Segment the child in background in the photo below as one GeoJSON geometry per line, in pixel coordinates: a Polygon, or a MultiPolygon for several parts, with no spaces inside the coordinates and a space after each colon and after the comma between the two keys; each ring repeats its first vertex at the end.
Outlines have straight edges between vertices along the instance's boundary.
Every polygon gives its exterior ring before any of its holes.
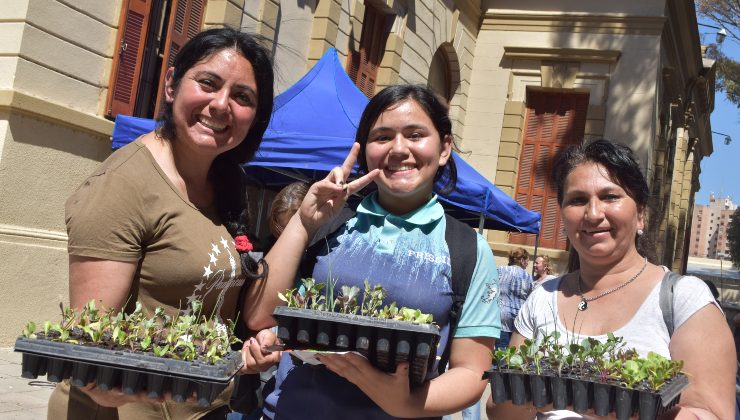
{"type": "Polygon", "coordinates": [[[301,203],[307,192],[309,187],[307,183],[298,181],[287,185],[274,197],[271,206],[269,218],[269,230],[276,240],[280,235],[291,218],[300,207],[301,203]]]}

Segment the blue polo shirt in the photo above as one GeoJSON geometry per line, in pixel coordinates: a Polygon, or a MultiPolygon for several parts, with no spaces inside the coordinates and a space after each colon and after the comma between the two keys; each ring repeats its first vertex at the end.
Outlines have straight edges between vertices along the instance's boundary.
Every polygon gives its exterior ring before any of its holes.
{"type": "MultiPolygon", "coordinates": [[[[434,321],[442,328],[437,354],[441,355],[448,341],[449,329],[449,312],[452,304],[451,273],[449,250],[445,238],[446,221],[443,209],[434,195],[423,207],[404,215],[391,215],[379,205],[374,192],[361,202],[354,217],[328,238],[325,249],[319,253],[312,276],[318,282],[327,283],[330,278],[336,280],[336,286],[356,286],[363,290],[366,278],[371,285],[382,284],[388,294],[383,304],[395,301],[399,307],[416,308],[433,315],[434,321]]],[[[265,398],[264,416],[271,419],[337,420],[342,419],[392,419],[353,384],[322,366],[294,365],[289,355],[284,354],[277,371],[275,387],[265,398]]],[[[456,332],[455,337],[499,337],[500,321],[497,298],[498,280],[494,259],[488,244],[482,236],[477,235],[477,263],[456,332]]],[[[436,365],[429,373],[427,380],[437,375],[436,365]]]]}

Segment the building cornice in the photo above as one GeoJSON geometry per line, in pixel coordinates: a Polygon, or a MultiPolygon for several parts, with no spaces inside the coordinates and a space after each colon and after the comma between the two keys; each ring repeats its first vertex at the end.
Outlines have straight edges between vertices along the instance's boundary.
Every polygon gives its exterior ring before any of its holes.
{"type": "Polygon", "coordinates": [[[16,112],[26,114],[61,125],[65,126],[99,136],[110,137],[112,134],[114,124],[112,121],[58,104],[52,102],[47,99],[39,98],[19,91],[8,89],[0,89],[0,110],[5,110],[12,113],[16,112]]]}
{"type": "Polygon", "coordinates": [[[40,239],[66,244],[68,238],[65,232],[54,231],[48,230],[17,226],[5,224],[0,224],[0,236],[30,239],[40,239]]]}
{"type": "Polygon", "coordinates": [[[550,48],[528,47],[520,47],[504,46],[504,59],[516,59],[557,61],[580,62],[589,62],[616,63],[622,52],[615,50],[576,49],[568,48],[550,48]]]}
{"type": "Polygon", "coordinates": [[[666,21],[664,16],[644,16],[617,14],[558,13],[513,13],[509,10],[503,11],[494,9],[490,9],[484,13],[481,29],[486,30],[543,32],[586,32],[612,34],[651,34],[656,35],[660,34],[666,21]]]}

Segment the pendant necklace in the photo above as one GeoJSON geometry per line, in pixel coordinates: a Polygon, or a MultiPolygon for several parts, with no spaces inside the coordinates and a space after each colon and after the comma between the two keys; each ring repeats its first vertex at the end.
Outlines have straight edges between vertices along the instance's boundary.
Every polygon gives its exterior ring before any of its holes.
{"type": "Polygon", "coordinates": [[[581,284],[582,280],[579,271],[578,282],[578,288],[581,300],[578,304],[578,311],[584,311],[588,309],[588,303],[596,300],[602,297],[621,289],[629,284],[639,277],[643,272],[647,265],[647,258],[645,258],[644,263],[642,267],[635,275],[625,282],[602,293],[594,297],[590,298],[586,298],[583,293],[581,284]]]}

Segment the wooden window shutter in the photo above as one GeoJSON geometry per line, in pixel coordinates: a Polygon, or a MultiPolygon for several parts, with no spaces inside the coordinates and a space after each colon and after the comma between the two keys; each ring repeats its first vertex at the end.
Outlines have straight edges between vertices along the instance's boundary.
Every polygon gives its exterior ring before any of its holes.
{"type": "Polygon", "coordinates": [[[185,43],[201,31],[204,14],[205,4],[205,0],[173,0],[166,36],[166,44],[163,55],[162,68],[160,72],[160,78],[158,86],[157,99],[154,116],[158,116],[160,112],[162,102],[164,101],[165,83],[166,70],[173,65],[176,55],[185,43]]]}
{"type": "Polygon", "coordinates": [[[367,4],[364,18],[359,51],[352,51],[350,55],[350,60],[348,74],[358,87],[366,96],[371,97],[374,95],[378,70],[384,52],[387,39],[387,34],[385,28],[385,15],[375,8],[367,4]]]}
{"type": "MultiPolygon", "coordinates": [[[[517,202],[527,208],[541,213],[542,217],[540,235],[540,246],[558,249],[567,249],[567,238],[563,232],[559,204],[557,200],[557,192],[549,181],[553,158],[564,147],[582,142],[585,126],[588,103],[588,94],[555,92],[530,91],[527,95],[527,107],[515,197],[517,202]]],[[[510,243],[534,245],[534,235],[511,234],[510,243]]]]}
{"type": "Polygon", "coordinates": [[[146,35],[151,8],[152,0],[124,0],[120,19],[116,44],[117,50],[113,58],[109,91],[106,107],[106,116],[113,118],[118,114],[131,115],[133,114],[146,39],[146,35]]]}

